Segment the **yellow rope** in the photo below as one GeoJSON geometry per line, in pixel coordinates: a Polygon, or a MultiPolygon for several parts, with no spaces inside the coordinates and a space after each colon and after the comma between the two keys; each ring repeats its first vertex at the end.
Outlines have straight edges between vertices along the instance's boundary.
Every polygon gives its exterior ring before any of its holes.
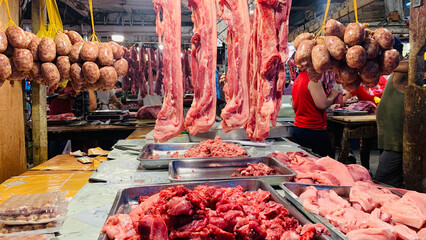
{"type": "Polygon", "coordinates": [[[323,25],[324,26],[325,26],[328,13],[330,5],[331,0],[327,0],[327,4],[324,18],[323,25]]]}
{"type": "Polygon", "coordinates": [[[353,0],[354,6],[354,13],[356,22],[358,23],[357,8],[357,1],[355,0],[353,0]]]}
{"type": "Polygon", "coordinates": [[[94,24],[93,11],[93,7],[92,0],[89,0],[89,5],[91,18],[92,30],[92,34],[89,39],[91,41],[95,41],[99,42],[99,40],[97,36],[96,36],[94,24]]]}
{"type": "Polygon", "coordinates": [[[10,25],[15,26],[17,25],[13,22],[10,12],[9,7],[8,0],[4,0],[6,7],[6,8],[8,15],[9,21],[7,25],[8,28],[10,25]]]}

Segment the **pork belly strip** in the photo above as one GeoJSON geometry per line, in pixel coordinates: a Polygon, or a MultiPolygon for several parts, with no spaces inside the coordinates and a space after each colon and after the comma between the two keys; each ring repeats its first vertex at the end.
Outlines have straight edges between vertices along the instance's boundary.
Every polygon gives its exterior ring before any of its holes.
{"type": "Polygon", "coordinates": [[[227,39],[228,49],[228,69],[226,77],[227,80],[223,90],[225,94],[226,104],[221,114],[222,120],[222,127],[224,132],[228,132],[240,128],[247,122],[249,115],[249,93],[248,70],[248,55],[250,36],[250,24],[247,0],[220,0],[219,3],[223,12],[222,18],[228,25],[227,39]]]}
{"type": "Polygon", "coordinates": [[[163,82],[164,92],[163,106],[158,115],[155,126],[153,135],[156,142],[165,142],[170,139],[179,135],[184,128],[183,107],[183,94],[181,56],[181,10],[180,1],[157,0],[153,0],[154,4],[154,8],[157,13],[156,26],[156,30],[159,36],[159,43],[163,45],[163,60],[163,70],[164,78],[163,82]],[[162,13],[162,22],[160,16],[162,13]]]}
{"type": "Polygon", "coordinates": [[[192,9],[192,20],[194,23],[194,35],[191,40],[192,47],[191,60],[192,84],[194,88],[194,98],[191,107],[188,111],[186,117],[185,126],[189,133],[194,135],[198,132],[207,132],[211,127],[215,121],[216,107],[216,86],[215,82],[216,74],[217,43],[216,5],[215,0],[188,0],[188,7],[192,9]]]}

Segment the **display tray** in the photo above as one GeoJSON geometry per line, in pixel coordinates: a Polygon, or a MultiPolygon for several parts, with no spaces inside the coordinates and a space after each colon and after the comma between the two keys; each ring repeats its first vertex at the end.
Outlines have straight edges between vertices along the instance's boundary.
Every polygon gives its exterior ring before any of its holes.
{"type": "MultiPolygon", "coordinates": [[[[172,158],[171,155],[176,152],[182,154],[186,151],[193,148],[198,147],[199,143],[154,143],[152,144],[146,144],[142,149],[137,159],[141,161],[139,169],[167,169],[169,164],[172,160],[183,159],[181,158],[172,158]],[[158,158],[154,159],[149,158],[157,154],[158,154],[158,158]]],[[[249,147],[245,146],[244,148],[248,154],[246,157],[250,156],[250,152],[253,150],[249,147]]],[[[187,159],[205,159],[224,158],[222,157],[211,157],[207,158],[184,158],[187,159]]],[[[234,143],[240,146],[242,144],[234,143]]],[[[231,157],[234,159],[239,157],[231,157]]]]}
{"type": "MultiPolygon", "coordinates": [[[[349,199],[349,197],[351,186],[336,186],[324,185],[308,184],[292,183],[286,182],[288,183],[281,183],[280,187],[284,190],[285,196],[299,211],[306,215],[309,219],[315,223],[321,223],[325,225],[328,229],[331,235],[334,240],[350,240],[347,236],[327,220],[321,216],[307,211],[303,206],[303,201],[299,197],[309,186],[313,186],[320,190],[327,190],[325,191],[333,190],[341,197],[345,199],[349,199]]],[[[392,190],[389,190],[393,193],[401,197],[401,194],[392,190]]]]}
{"type": "MultiPolygon", "coordinates": [[[[165,184],[159,185],[135,187],[119,190],[108,216],[112,216],[118,213],[128,214],[138,202],[139,196],[151,196],[167,188],[178,185],[183,185],[187,188],[192,189],[199,185],[203,185],[219,187],[232,187],[241,186],[246,191],[255,191],[259,189],[271,192],[271,200],[283,205],[288,211],[290,215],[295,218],[303,225],[312,222],[309,220],[286,200],[281,196],[268,184],[264,181],[256,179],[244,179],[242,180],[216,181],[201,182],[203,181],[194,182],[165,184]]],[[[326,235],[321,234],[317,239],[324,240],[332,240],[332,238],[326,235]]],[[[97,240],[108,240],[109,238],[102,232],[97,240]]]]}
{"type": "MultiPolygon", "coordinates": [[[[215,136],[220,136],[222,140],[249,140],[249,139],[244,128],[240,128],[227,133],[223,132],[220,124],[215,123],[209,131],[204,133],[198,133],[194,136],[189,134],[190,142],[197,142],[215,138],[215,136]]],[[[277,122],[276,126],[274,127],[271,126],[271,129],[267,139],[272,139],[286,137],[292,137],[294,129],[294,124],[289,122],[277,122]]]]}
{"type": "Polygon", "coordinates": [[[258,157],[254,158],[246,157],[245,158],[227,159],[223,159],[219,158],[215,159],[193,160],[175,160],[169,163],[169,181],[174,182],[201,181],[214,180],[237,179],[243,179],[252,178],[264,180],[271,185],[277,186],[281,183],[291,181],[296,176],[295,172],[274,158],[268,157],[258,157]],[[238,173],[238,168],[246,168],[248,163],[262,163],[275,170],[275,175],[257,176],[240,176],[232,177],[232,173],[238,173]]]}
{"type": "Polygon", "coordinates": [[[336,116],[354,116],[363,115],[367,115],[368,113],[367,111],[363,111],[347,110],[336,109],[334,110],[333,111],[333,115],[336,116]]]}

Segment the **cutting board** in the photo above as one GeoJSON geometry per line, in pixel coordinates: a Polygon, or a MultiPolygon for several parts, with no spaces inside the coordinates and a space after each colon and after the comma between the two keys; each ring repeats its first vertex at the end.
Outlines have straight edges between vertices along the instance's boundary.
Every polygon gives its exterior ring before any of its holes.
{"type": "Polygon", "coordinates": [[[372,122],[376,121],[376,115],[363,115],[361,116],[332,116],[333,119],[348,122],[372,122]]]}

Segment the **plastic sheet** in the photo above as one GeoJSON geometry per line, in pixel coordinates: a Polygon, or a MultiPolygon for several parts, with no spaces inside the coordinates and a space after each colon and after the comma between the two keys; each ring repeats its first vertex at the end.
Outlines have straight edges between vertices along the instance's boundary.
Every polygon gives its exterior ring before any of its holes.
{"type": "Polygon", "coordinates": [[[49,192],[45,193],[25,194],[18,195],[14,195],[9,198],[0,205],[0,223],[8,225],[40,224],[61,220],[63,219],[67,210],[68,202],[65,197],[67,193],[65,192],[49,192]]]}

